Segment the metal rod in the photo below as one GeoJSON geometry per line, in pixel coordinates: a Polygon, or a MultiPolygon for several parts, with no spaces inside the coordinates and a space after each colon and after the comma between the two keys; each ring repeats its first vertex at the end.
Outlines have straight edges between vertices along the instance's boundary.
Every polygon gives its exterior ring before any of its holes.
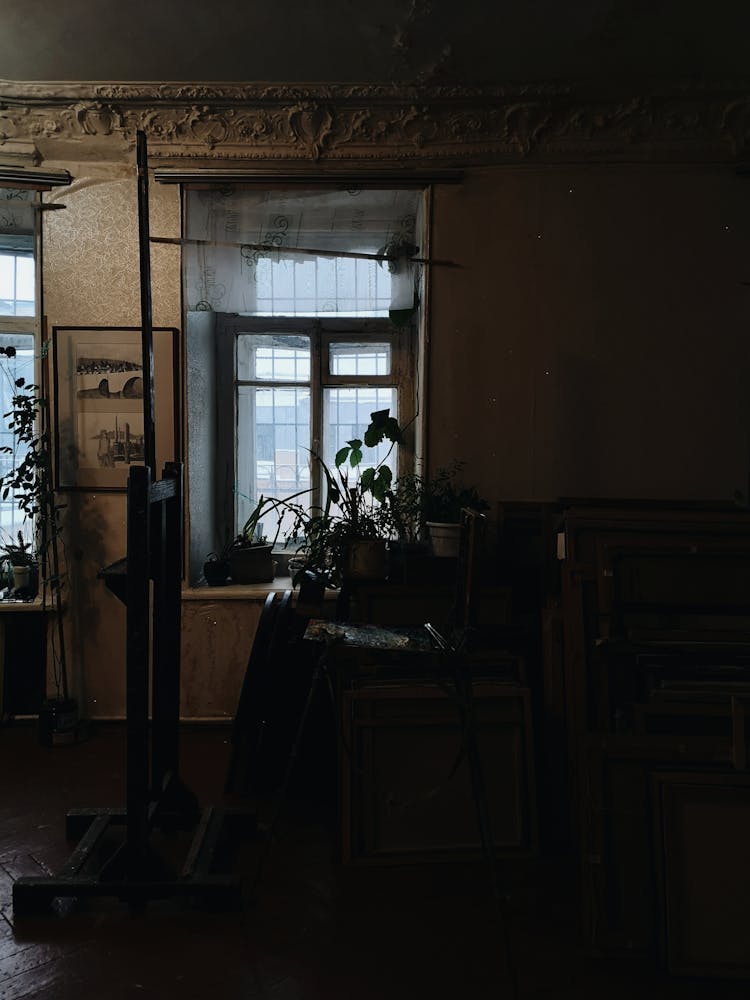
{"type": "MultiPolygon", "coordinates": [[[[399,256],[392,254],[373,254],[369,253],[338,250],[330,250],[283,246],[279,247],[261,244],[173,237],[151,237],[149,241],[153,243],[186,246],[226,247],[244,249],[266,253],[279,252],[291,253],[303,255],[385,261],[400,260],[399,256]]],[[[408,256],[404,258],[410,263],[423,264],[427,266],[441,266],[454,267],[459,266],[454,261],[438,260],[430,260],[426,258],[408,256]]]]}

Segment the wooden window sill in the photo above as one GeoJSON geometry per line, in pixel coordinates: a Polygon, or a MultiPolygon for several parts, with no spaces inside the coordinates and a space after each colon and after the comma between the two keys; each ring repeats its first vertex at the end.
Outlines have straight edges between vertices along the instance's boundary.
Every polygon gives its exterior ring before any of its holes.
{"type": "Polygon", "coordinates": [[[281,592],[292,589],[292,582],[290,577],[276,577],[273,581],[253,584],[236,584],[232,583],[221,586],[196,586],[182,588],[182,601],[231,600],[251,600],[264,601],[269,592],[281,592]]]}
{"type": "Polygon", "coordinates": [[[11,599],[4,599],[0,600],[0,615],[4,613],[31,612],[53,611],[54,607],[49,601],[45,608],[41,596],[37,596],[36,598],[26,601],[11,599]]]}

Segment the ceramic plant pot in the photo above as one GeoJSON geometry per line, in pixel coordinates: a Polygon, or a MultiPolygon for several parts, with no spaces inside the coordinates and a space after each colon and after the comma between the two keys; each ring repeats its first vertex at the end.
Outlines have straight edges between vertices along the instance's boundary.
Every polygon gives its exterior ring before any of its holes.
{"type": "Polygon", "coordinates": [[[459,552],[461,525],[456,523],[427,522],[433,555],[440,557],[458,557],[459,552]]]}
{"type": "Polygon", "coordinates": [[[27,590],[30,588],[31,580],[31,568],[28,564],[21,566],[13,566],[14,588],[17,590],[27,590]]]}
{"type": "Polygon", "coordinates": [[[222,586],[226,584],[230,573],[230,568],[229,561],[224,559],[210,559],[205,562],[203,566],[203,574],[208,585],[213,586],[222,586]]]}
{"type": "Polygon", "coordinates": [[[348,547],[346,564],[344,575],[351,580],[385,580],[388,575],[388,556],[385,539],[365,539],[351,542],[348,547]]]}
{"type": "Polygon", "coordinates": [[[229,558],[230,574],[233,582],[241,584],[271,582],[274,578],[274,567],[271,554],[272,550],[272,544],[260,544],[248,546],[237,547],[232,550],[229,558]]]}

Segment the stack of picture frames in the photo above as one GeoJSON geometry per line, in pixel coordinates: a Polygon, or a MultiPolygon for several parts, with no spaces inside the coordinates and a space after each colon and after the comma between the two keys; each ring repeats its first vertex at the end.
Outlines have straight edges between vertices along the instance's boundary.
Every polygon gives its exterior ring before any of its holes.
{"type": "MultiPolygon", "coordinates": [[[[52,331],[54,383],[55,433],[55,481],[58,490],[126,491],[130,466],[144,464],[144,389],[141,329],[134,327],[79,327],[55,326],[52,331]]],[[[179,457],[177,362],[178,336],[175,328],[153,328],[156,447],[156,469],[162,469],[165,463],[179,457]]]]}

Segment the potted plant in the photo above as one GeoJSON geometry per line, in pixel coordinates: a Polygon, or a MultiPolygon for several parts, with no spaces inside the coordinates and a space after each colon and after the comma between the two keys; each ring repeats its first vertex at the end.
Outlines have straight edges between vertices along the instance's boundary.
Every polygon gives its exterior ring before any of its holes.
{"type": "Polygon", "coordinates": [[[397,582],[424,583],[434,583],[436,570],[423,518],[425,483],[422,477],[416,474],[407,474],[398,478],[388,496],[390,515],[395,537],[390,547],[391,557],[390,578],[397,582]]]}
{"type": "Polygon", "coordinates": [[[280,533],[284,513],[290,509],[296,514],[297,510],[292,501],[307,491],[303,491],[286,499],[261,496],[238,534],[228,549],[229,571],[233,582],[243,584],[273,581],[274,575],[274,566],[272,556],[272,551],[280,533]],[[276,527],[272,542],[264,532],[264,518],[276,517],[276,527]]]}
{"type": "Polygon", "coordinates": [[[489,505],[478,493],[475,487],[463,486],[458,479],[464,463],[456,461],[449,466],[439,468],[433,477],[423,483],[423,492],[421,516],[424,524],[428,530],[433,554],[442,557],[454,557],[458,555],[460,532],[461,509],[468,508],[479,512],[489,509],[489,505]]]}
{"type": "Polygon", "coordinates": [[[33,554],[31,543],[24,538],[22,530],[17,532],[17,542],[10,542],[0,543],[0,551],[4,552],[10,563],[13,571],[13,584],[15,592],[21,596],[32,597],[36,595],[36,591],[33,571],[36,567],[36,561],[33,554]]]}
{"type": "Polygon", "coordinates": [[[303,573],[310,570],[324,576],[328,584],[338,586],[347,579],[372,580],[386,578],[388,571],[387,544],[394,534],[390,503],[392,476],[387,460],[395,444],[402,440],[402,432],[395,418],[390,417],[389,410],[374,411],[363,438],[350,440],[335,454],[333,469],[316,452],[313,457],[323,475],[325,496],[323,505],[308,511],[297,505],[295,523],[291,534],[301,545],[305,562],[293,579],[297,581],[303,573]],[[376,448],[382,441],[391,441],[386,455],[378,462],[362,468],[365,455],[363,448],[376,448]]]}
{"type": "Polygon", "coordinates": [[[14,374],[16,350],[12,345],[0,346],[0,358],[5,360],[2,371],[11,388],[11,409],[4,415],[8,428],[13,434],[13,444],[0,447],[0,452],[11,456],[11,469],[0,477],[0,494],[5,501],[10,495],[24,517],[32,523],[40,567],[43,606],[53,606],[56,614],[56,638],[50,645],[53,657],[54,696],[45,700],[39,714],[39,737],[41,742],[48,745],[71,742],[75,739],[78,721],[78,705],[69,694],[65,640],[62,617],[62,589],[65,577],[61,569],[60,548],[61,523],[60,515],[64,505],[57,502],[52,485],[51,464],[51,438],[47,396],[43,386],[37,386],[14,374]]]}
{"type": "Polygon", "coordinates": [[[206,581],[209,586],[221,586],[227,583],[231,571],[229,559],[229,547],[225,546],[220,553],[214,552],[209,553],[203,565],[203,575],[206,581]]]}

